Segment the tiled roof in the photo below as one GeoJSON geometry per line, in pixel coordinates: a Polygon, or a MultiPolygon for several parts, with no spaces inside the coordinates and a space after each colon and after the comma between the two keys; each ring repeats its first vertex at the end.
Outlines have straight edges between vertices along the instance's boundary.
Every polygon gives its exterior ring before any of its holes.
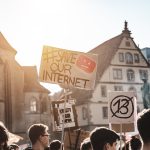
{"type": "MultiPolygon", "coordinates": [[[[120,45],[121,41],[123,38],[124,37],[130,37],[131,32],[130,32],[127,27],[127,23],[125,20],[125,25],[124,29],[121,34],[113,38],[106,41],[93,49],[89,51],[89,53],[93,53],[98,54],[98,58],[97,73],[96,81],[97,81],[102,77],[102,75],[107,68],[110,64],[111,61],[113,57],[117,51],[120,45]]],[[[92,93],[93,91],[80,90],[80,94],[79,94],[79,90],[77,89],[74,90],[74,95],[78,95],[80,95],[76,97],[80,97],[79,100],[81,99],[86,100],[92,96],[92,93]]],[[[97,82],[96,83],[97,86],[97,82]]]]}
{"type": "Polygon", "coordinates": [[[9,44],[1,32],[0,33],[0,48],[6,50],[13,52],[15,55],[17,53],[15,49],[9,44]]]}
{"type": "Polygon", "coordinates": [[[24,83],[25,83],[24,87],[24,91],[32,92],[36,91],[34,92],[41,92],[50,93],[50,91],[41,85],[39,81],[38,80],[38,76],[36,66],[23,66],[24,74],[24,83]]]}
{"type": "MultiPolygon", "coordinates": [[[[98,58],[97,75],[97,80],[101,77],[106,68],[108,67],[110,63],[112,58],[115,54],[118,49],[118,45],[119,46],[122,39],[122,34],[119,35],[103,43],[90,51],[89,52],[89,53],[93,53],[98,54],[98,58]]],[[[73,92],[72,97],[75,97],[78,101],[77,100],[78,104],[79,104],[83,102],[88,100],[88,99],[92,97],[92,90],[89,91],[89,90],[74,89],[73,92]]]]}
{"type": "Polygon", "coordinates": [[[105,42],[93,49],[88,52],[90,53],[94,53],[98,54],[98,62],[97,73],[97,77],[100,78],[105,70],[109,65],[112,59],[112,58],[115,54],[118,49],[118,48],[123,37],[123,34],[121,34],[105,42]]]}

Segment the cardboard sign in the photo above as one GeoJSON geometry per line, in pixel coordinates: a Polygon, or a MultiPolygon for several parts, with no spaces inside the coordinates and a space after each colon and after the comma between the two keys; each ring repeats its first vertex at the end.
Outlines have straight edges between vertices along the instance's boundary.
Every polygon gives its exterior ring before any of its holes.
{"type": "Polygon", "coordinates": [[[123,132],[134,132],[135,130],[135,124],[133,123],[130,123],[126,124],[122,124],[122,128],[121,130],[120,124],[111,124],[110,128],[114,130],[118,133],[120,133],[120,131],[123,132]]]}
{"type": "Polygon", "coordinates": [[[137,112],[136,109],[137,108],[135,94],[134,92],[109,92],[109,100],[108,113],[109,123],[118,124],[123,124],[134,123],[137,112]]]}
{"type": "Polygon", "coordinates": [[[90,132],[89,131],[85,131],[78,129],[80,130],[69,131],[65,131],[64,142],[64,149],[67,150],[74,150],[72,149],[76,150],[75,149],[79,150],[80,149],[80,145],[82,141],[88,137],[89,137],[90,132]]]}
{"type": "Polygon", "coordinates": [[[75,127],[77,125],[77,121],[75,115],[76,115],[75,112],[75,100],[71,99],[69,100],[67,100],[69,101],[65,103],[63,100],[59,101],[53,101],[52,104],[53,113],[54,115],[53,114],[54,118],[54,130],[57,131],[62,131],[63,125],[63,121],[64,123],[64,128],[73,127],[75,127]],[[74,104],[73,102],[74,100],[74,104]]]}
{"type": "Polygon", "coordinates": [[[44,46],[42,56],[40,68],[39,78],[41,82],[57,83],[58,84],[66,86],[67,88],[72,87],[86,89],[94,89],[97,67],[97,60],[98,58],[96,54],[84,53],[57,48],[48,46],[44,46]]]}

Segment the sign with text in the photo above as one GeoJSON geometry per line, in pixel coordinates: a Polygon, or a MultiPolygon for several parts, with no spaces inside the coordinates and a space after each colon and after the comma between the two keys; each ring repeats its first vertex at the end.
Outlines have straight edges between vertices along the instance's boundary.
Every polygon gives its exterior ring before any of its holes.
{"type": "Polygon", "coordinates": [[[39,77],[41,82],[46,82],[60,84],[66,86],[68,87],[66,88],[72,87],[86,89],[94,89],[95,81],[96,77],[97,63],[97,56],[96,54],[84,53],[57,48],[48,46],[44,46],[41,61],[39,77]]]}
{"type": "Polygon", "coordinates": [[[109,102],[108,111],[109,117],[108,115],[109,121],[109,123],[119,124],[128,123],[134,123],[137,111],[136,110],[136,101],[135,92],[109,92],[109,102]]]}
{"type": "Polygon", "coordinates": [[[68,102],[66,102],[63,100],[58,101],[54,101],[53,100],[52,105],[54,120],[54,130],[57,131],[62,131],[63,124],[64,122],[64,128],[73,127],[75,127],[77,125],[77,121],[75,115],[76,115],[75,112],[75,99],[69,99],[68,102]]]}

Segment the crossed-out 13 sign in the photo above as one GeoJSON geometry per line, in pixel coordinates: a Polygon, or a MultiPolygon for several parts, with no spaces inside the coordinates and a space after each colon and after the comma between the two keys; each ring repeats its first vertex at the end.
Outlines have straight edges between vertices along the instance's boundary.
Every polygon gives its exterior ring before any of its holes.
{"type": "Polygon", "coordinates": [[[118,124],[123,123],[134,123],[135,119],[136,111],[136,101],[135,92],[109,92],[108,114],[109,122],[110,123],[118,124]]]}

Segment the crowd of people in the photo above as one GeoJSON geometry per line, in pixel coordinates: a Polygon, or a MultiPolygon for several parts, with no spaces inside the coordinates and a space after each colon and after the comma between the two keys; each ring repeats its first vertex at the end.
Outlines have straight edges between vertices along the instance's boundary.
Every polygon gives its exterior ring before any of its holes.
{"type": "MultiPolygon", "coordinates": [[[[120,137],[114,130],[104,127],[97,127],[90,132],[90,136],[88,138],[84,139],[80,145],[80,150],[118,150],[116,149],[125,150],[149,150],[150,148],[150,109],[144,109],[143,111],[138,114],[137,125],[139,136],[133,136],[123,147],[122,145],[118,146],[118,143],[120,139],[120,137]]],[[[65,150],[63,144],[64,143],[59,140],[55,139],[50,141],[49,139],[48,126],[43,124],[34,124],[29,127],[28,132],[28,136],[30,140],[31,144],[31,146],[24,149],[27,150],[65,150]]],[[[19,150],[19,146],[15,143],[10,145],[8,145],[9,137],[8,131],[6,127],[2,124],[0,124],[0,150],[19,150]]]]}

